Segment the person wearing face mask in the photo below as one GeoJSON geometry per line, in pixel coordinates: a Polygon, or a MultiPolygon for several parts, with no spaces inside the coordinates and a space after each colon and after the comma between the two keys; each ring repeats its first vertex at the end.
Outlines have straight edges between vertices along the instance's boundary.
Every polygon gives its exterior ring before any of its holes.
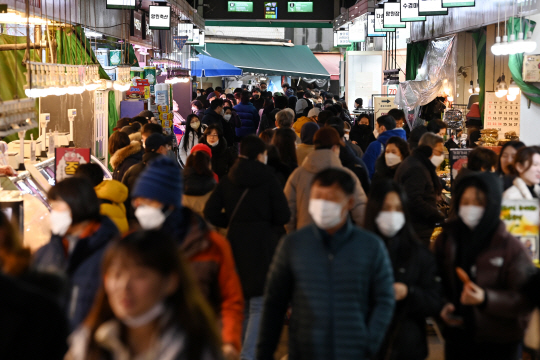
{"type": "Polygon", "coordinates": [[[418,148],[412,152],[412,155],[406,158],[397,169],[394,180],[403,188],[409,200],[409,211],[411,215],[411,221],[414,229],[423,244],[429,247],[431,236],[436,224],[444,221],[444,216],[439,211],[437,207],[437,199],[442,190],[442,185],[436,173],[436,168],[439,167],[444,159],[443,139],[439,136],[429,132],[424,134],[420,140],[418,148]]]}
{"type": "Polygon", "coordinates": [[[224,110],[224,116],[223,114],[224,121],[223,126],[224,132],[224,136],[227,142],[228,146],[234,146],[237,144],[236,129],[240,128],[242,125],[240,118],[234,109],[233,109],[231,101],[226,100],[224,110]]]}
{"type": "Polygon", "coordinates": [[[56,184],[48,193],[48,197],[52,210],[49,217],[52,235],[50,242],[39,249],[34,256],[32,263],[32,268],[37,271],[58,274],[66,277],[69,281],[69,288],[62,303],[72,330],[76,328],[88,314],[100,282],[99,276],[102,257],[105,250],[111,240],[119,236],[119,231],[115,224],[107,217],[100,215],[100,204],[93,186],[88,179],[75,177],[66,179],[56,184]]]}
{"type": "Polygon", "coordinates": [[[372,184],[385,180],[393,180],[399,166],[409,155],[409,147],[407,142],[401,138],[397,137],[392,137],[388,139],[384,155],[382,155],[376,160],[375,173],[372,180],[372,184]]]}
{"type": "Polygon", "coordinates": [[[400,128],[396,128],[396,121],[391,115],[385,115],[377,118],[375,131],[379,134],[375,142],[370,143],[365,152],[363,159],[369,173],[370,180],[373,176],[375,171],[375,164],[378,157],[385,152],[386,143],[390,137],[396,136],[406,140],[406,134],[404,130],[400,128]]]}
{"type": "Polygon", "coordinates": [[[314,220],[309,211],[309,200],[310,186],[316,174],[328,168],[339,168],[353,176],[356,184],[354,192],[354,204],[350,211],[353,222],[360,226],[363,224],[365,207],[367,200],[366,194],[356,174],[349,169],[343,166],[340,157],[341,148],[344,144],[337,130],[332,127],[323,127],[314,134],[313,141],[315,150],[307,156],[301,166],[295,169],[289,178],[285,187],[284,191],[287,198],[291,214],[291,218],[286,227],[287,232],[291,233],[296,230],[313,223],[314,220]]]}
{"type": "Polygon", "coordinates": [[[383,239],[391,259],[394,277],[394,288],[396,307],[391,325],[378,355],[375,359],[416,360],[426,359],[428,355],[428,350],[426,328],[426,317],[436,317],[442,308],[441,285],[434,256],[428,249],[420,244],[409,221],[409,215],[403,191],[396,183],[391,180],[384,179],[373,185],[366,209],[365,229],[373,232],[383,239]]]}
{"type": "Polygon", "coordinates": [[[516,176],[511,187],[506,190],[503,195],[503,199],[507,200],[536,199],[540,198],[540,147],[536,146],[532,146],[522,148],[517,152],[514,161],[514,163],[511,167],[513,175],[516,176]]]}
{"type": "Polygon", "coordinates": [[[264,99],[261,95],[261,90],[258,88],[254,88],[252,91],[252,97],[251,101],[257,110],[258,111],[263,108],[264,104],[264,99]]]}
{"type": "Polygon", "coordinates": [[[263,82],[261,82],[259,86],[261,92],[261,96],[263,97],[267,97],[268,92],[267,89],[267,83],[263,82]]]}
{"type": "Polygon", "coordinates": [[[449,360],[489,359],[512,360],[517,359],[530,313],[532,309],[521,290],[534,268],[533,264],[524,247],[519,241],[507,232],[506,226],[500,219],[502,191],[497,175],[492,173],[481,172],[465,176],[456,184],[452,199],[455,217],[445,225],[435,245],[435,253],[441,276],[446,304],[443,308],[440,315],[447,326],[443,333],[445,337],[445,358],[449,360]],[[458,277],[456,272],[457,267],[461,268],[467,275],[458,277]]]}
{"type": "Polygon", "coordinates": [[[262,298],[266,278],[273,255],[279,239],[284,233],[284,227],[290,216],[287,201],[279,184],[271,169],[267,165],[267,149],[265,143],[253,134],[242,139],[240,146],[240,156],[226,177],[222,178],[207,202],[204,211],[205,219],[214,226],[228,229],[227,238],[230,242],[246,301],[243,344],[241,359],[250,360],[255,359],[255,348],[260,326],[260,315],[262,311],[262,298]]]}
{"type": "Polygon", "coordinates": [[[202,119],[204,115],[204,107],[203,103],[198,100],[193,100],[191,103],[191,113],[196,115],[199,119],[202,119]]]}
{"type": "Polygon", "coordinates": [[[193,114],[187,115],[186,124],[186,129],[184,134],[180,142],[179,147],[179,160],[182,168],[184,168],[188,157],[191,152],[191,149],[198,144],[200,139],[207,127],[205,124],[201,124],[200,119],[197,115],[193,114]]]}
{"type": "Polygon", "coordinates": [[[388,254],[380,238],[369,232],[353,225],[348,216],[354,205],[357,182],[353,175],[342,169],[330,168],[317,173],[309,187],[309,212],[315,222],[288,235],[282,240],[274,258],[268,277],[264,300],[264,309],[258,346],[257,360],[271,360],[277,346],[283,326],[283,317],[290,303],[293,314],[289,328],[289,358],[318,360],[337,359],[370,359],[377,353],[390,323],[395,305],[392,270],[388,254]]]}
{"type": "Polygon", "coordinates": [[[257,108],[250,102],[251,95],[248,91],[244,90],[241,94],[241,100],[239,104],[233,107],[236,112],[240,118],[242,125],[241,127],[236,129],[236,134],[239,139],[241,139],[245,136],[252,134],[255,134],[259,126],[260,119],[257,108]]]}
{"type": "Polygon", "coordinates": [[[236,159],[237,155],[234,147],[229,147],[225,138],[224,139],[222,128],[214,124],[209,126],[208,126],[200,140],[200,143],[209,146],[212,152],[212,169],[217,174],[220,179],[226,175],[236,159]]]}
{"type": "Polygon", "coordinates": [[[224,101],[221,99],[215,99],[210,103],[210,107],[205,111],[205,114],[201,121],[202,124],[209,126],[215,124],[221,127],[223,127],[224,120],[222,116],[224,112],[223,113],[224,101]]]}
{"type": "Polygon", "coordinates": [[[103,283],[90,315],[82,326],[70,338],[71,345],[65,360],[111,359],[115,360],[132,359],[159,359],[214,360],[221,359],[220,341],[215,319],[209,307],[203,299],[192,276],[188,264],[178,255],[176,244],[164,233],[154,231],[134,232],[110,246],[104,258],[101,279],[103,283]]]}
{"type": "Polygon", "coordinates": [[[223,350],[230,355],[240,352],[243,301],[241,288],[236,271],[230,248],[224,238],[216,232],[209,229],[204,220],[191,209],[181,206],[184,188],[180,171],[172,166],[172,162],[166,158],[160,158],[151,163],[139,179],[132,195],[136,216],[142,229],[147,230],[161,230],[167,232],[177,243],[191,264],[201,289],[223,324],[222,329],[223,343],[228,346],[223,350]]]}

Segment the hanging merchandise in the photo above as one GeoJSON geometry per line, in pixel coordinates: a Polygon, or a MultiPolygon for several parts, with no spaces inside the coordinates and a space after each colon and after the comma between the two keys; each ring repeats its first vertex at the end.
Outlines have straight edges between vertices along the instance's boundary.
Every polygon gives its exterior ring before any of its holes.
{"type": "Polygon", "coordinates": [[[412,22],[425,21],[427,17],[419,15],[419,0],[401,0],[401,7],[400,16],[402,22],[412,22]]]}
{"type": "Polygon", "coordinates": [[[448,8],[443,8],[442,5],[442,0],[419,0],[419,15],[422,16],[446,15],[448,15],[448,8]]]}
{"type": "Polygon", "coordinates": [[[430,41],[427,48],[421,68],[415,80],[403,82],[399,84],[395,100],[395,104],[401,108],[410,111],[419,106],[426,105],[433,101],[438,95],[446,97],[454,96],[456,87],[456,36],[452,35],[430,41]]]}
{"type": "Polygon", "coordinates": [[[383,26],[385,29],[400,28],[405,28],[406,24],[401,21],[401,3],[390,3],[388,2],[383,4],[383,26]]]}

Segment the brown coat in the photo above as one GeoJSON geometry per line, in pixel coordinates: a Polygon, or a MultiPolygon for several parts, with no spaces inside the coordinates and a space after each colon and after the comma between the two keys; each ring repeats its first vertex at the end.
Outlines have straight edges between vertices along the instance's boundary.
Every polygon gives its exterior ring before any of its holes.
{"type": "MultiPolygon", "coordinates": [[[[510,343],[520,341],[527,326],[532,308],[520,290],[533,270],[532,262],[523,245],[517,239],[507,232],[504,223],[500,222],[487,248],[479,254],[475,262],[476,271],[471,280],[485,290],[487,298],[485,305],[475,306],[473,311],[475,328],[474,334],[476,342],[500,343],[510,343]]],[[[458,299],[462,290],[462,285],[455,274],[457,243],[456,235],[451,227],[446,229],[438,238],[435,247],[435,251],[445,293],[446,299],[458,299]]]]}

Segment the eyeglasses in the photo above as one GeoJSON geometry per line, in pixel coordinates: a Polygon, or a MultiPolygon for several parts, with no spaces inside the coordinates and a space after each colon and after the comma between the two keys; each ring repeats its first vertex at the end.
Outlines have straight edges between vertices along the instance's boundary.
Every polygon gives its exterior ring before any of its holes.
{"type": "Polygon", "coordinates": [[[207,135],[207,137],[218,137],[218,135],[216,134],[211,134],[207,135]]]}

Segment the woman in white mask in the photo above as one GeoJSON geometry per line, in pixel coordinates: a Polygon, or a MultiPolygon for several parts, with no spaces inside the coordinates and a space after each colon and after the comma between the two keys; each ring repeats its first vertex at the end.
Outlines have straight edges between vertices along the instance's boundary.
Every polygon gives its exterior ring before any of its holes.
{"type": "Polygon", "coordinates": [[[201,123],[200,119],[196,114],[191,114],[187,116],[186,123],[186,127],[185,132],[179,144],[179,153],[180,163],[183,169],[184,168],[188,157],[191,152],[191,149],[199,143],[199,140],[207,126],[201,123]]]}
{"type": "Polygon", "coordinates": [[[193,280],[187,264],[178,254],[177,245],[163,233],[151,231],[133,233],[111,245],[105,254],[103,264],[103,285],[95,301],[91,312],[83,326],[72,335],[70,349],[65,359],[72,360],[113,359],[113,360],[148,359],[171,360],[175,359],[198,360],[220,359],[219,337],[212,313],[193,280]]]}
{"type": "Polygon", "coordinates": [[[75,177],[66,179],[56,184],[48,193],[48,197],[52,210],[49,216],[52,234],[51,241],[39,249],[34,257],[32,265],[34,270],[58,274],[68,279],[69,288],[64,299],[65,309],[72,330],[78,326],[87,315],[100,283],[99,275],[101,262],[104,251],[112,239],[120,235],[115,224],[107,217],[100,215],[100,203],[89,180],[82,178],[75,177]]]}
{"type": "Polygon", "coordinates": [[[212,169],[217,174],[220,179],[227,174],[232,166],[237,155],[235,151],[234,147],[229,147],[226,139],[223,134],[223,128],[216,124],[212,124],[208,126],[200,140],[200,142],[209,146],[212,151],[212,169]]]}
{"type": "Polygon", "coordinates": [[[407,206],[403,191],[394,181],[385,179],[373,184],[367,206],[366,213],[365,228],[379,235],[383,240],[387,248],[392,263],[394,278],[394,291],[397,304],[392,323],[376,359],[392,359],[396,360],[407,359],[426,359],[428,354],[425,318],[438,315],[442,304],[440,282],[434,257],[429,250],[420,243],[409,221],[407,206]]]}
{"type": "Polygon", "coordinates": [[[444,296],[447,302],[440,314],[447,326],[445,332],[445,355],[447,360],[489,359],[516,360],[520,349],[531,308],[521,290],[533,268],[532,262],[521,242],[508,233],[505,225],[500,219],[502,193],[500,181],[497,174],[482,172],[465,176],[455,184],[452,200],[452,206],[456,217],[446,224],[435,245],[436,258],[441,274],[444,296]]]}
{"type": "Polygon", "coordinates": [[[390,138],[389,138],[386,144],[386,148],[384,153],[380,155],[375,164],[375,172],[371,182],[373,183],[379,182],[385,180],[390,180],[394,179],[395,174],[399,166],[410,154],[408,142],[400,137],[395,136],[390,138]]]}

